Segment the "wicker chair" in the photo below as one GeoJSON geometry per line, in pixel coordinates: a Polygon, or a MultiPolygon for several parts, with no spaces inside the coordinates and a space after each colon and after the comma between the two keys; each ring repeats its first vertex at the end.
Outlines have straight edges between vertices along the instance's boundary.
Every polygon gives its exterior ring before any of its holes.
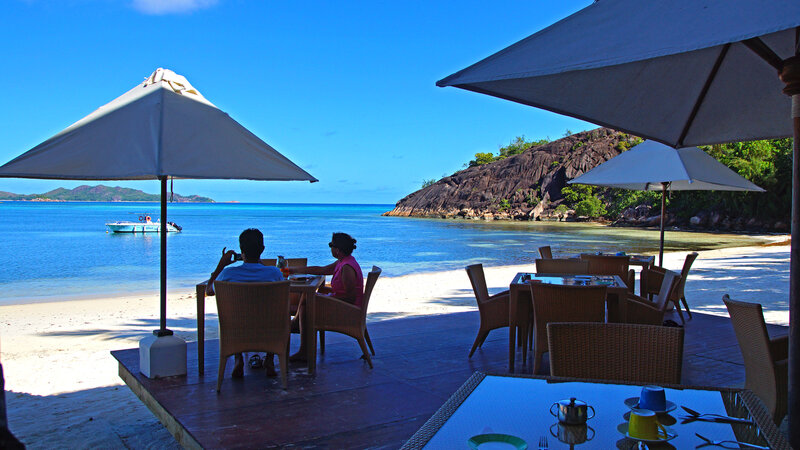
{"type": "Polygon", "coordinates": [[[588,274],[588,264],[586,261],[575,259],[536,259],[535,261],[537,273],[552,274],[588,274]]]}
{"type": "Polygon", "coordinates": [[[681,380],[684,336],[684,328],[629,324],[571,323],[550,323],[547,327],[550,357],[550,373],[554,376],[593,379],[650,384],[679,384],[681,380]]]}
{"type": "Polygon", "coordinates": [[[581,259],[588,262],[588,273],[594,275],[618,275],[625,282],[628,287],[630,292],[634,292],[635,282],[635,270],[629,269],[630,261],[630,256],[602,255],[587,254],[581,254],[581,259]]]}
{"type": "Polygon", "coordinates": [[[490,331],[499,328],[509,326],[509,291],[507,290],[501,292],[494,295],[489,295],[482,264],[476,264],[465,267],[465,269],[470,280],[475,297],[478,305],[480,317],[480,326],[475,340],[469,353],[470,359],[478,347],[481,347],[490,331]]]}
{"type": "Polygon", "coordinates": [[[290,332],[289,297],[289,281],[262,283],[235,283],[216,280],[214,284],[218,311],[220,352],[217,387],[219,393],[228,357],[235,354],[251,351],[260,351],[278,354],[280,365],[281,381],[283,388],[287,389],[289,340],[290,332]]]}
{"type": "MultiPolygon", "coordinates": [[[[682,302],[690,320],[692,316],[685,298],[684,288],[691,267],[698,255],[697,251],[687,255],[681,273],[681,278],[672,295],[670,301],[674,306],[678,313],[682,323],[686,323],[681,309],[682,302]]],[[[665,269],[658,266],[651,266],[647,270],[643,270],[640,280],[640,290],[642,296],[650,298],[659,292],[661,283],[665,269]]]]}
{"type": "Polygon", "coordinates": [[[530,283],[531,293],[533,304],[533,329],[534,339],[532,354],[534,364],[533,371],[534,375],[538,372],[543,354],[548,351],[547,324],[551,322],[605,322],[605,308],[606,286],[574,286],[554,285],[542,283],[530,283]]]}
{"type": "Polygon", "coordinates": [[[543,246],[538,249],[542,259],[553,259],[551,247],[549,246],[543,246]]]}
{"type": "Polygon", "coordinates": [[[726,293],[722,298],[728,310],[735,333],[743,356],[745,368],[745,388],[754,392],[763,402],[773,417],[776,424],[780,424],[787,412],[788,386],[788,336],[770,339],[763,316],[761,304],[731,300],[726,293]]]}
{"type": "MultiPolygon", "coordinates": [[[[680,281],[681,276],[674,272],[665,269],[661,275],[662,279],[661,285],[659,293],[653,301],[646,298],[629,293],[626,298],[627,318],[626,322],[630,323],[652,325],[662,325],[664,320],[664,315],[672,297],[673,293],[680,281]]],[[[610,321],[616,322],[617,320],[612,318],[618,317],[618,312],[612,308],[609,312],[610,321]]]]}
{"type": "Polygon", "coordinates": [[[372,292],[376,282],[382,271],[379,267],[374,266],[368,274],[361,307],[330,296],[320,295],[315,296],[315,311],[314,316],[315,329],[320,333],[320,350],[324,355],[325,347],[325,331],[331,331],[341,333],[356,339],[363,353],[363,357],[372,369],[370,353],[375,354],[366,326],[367,309],[372,292]]]}

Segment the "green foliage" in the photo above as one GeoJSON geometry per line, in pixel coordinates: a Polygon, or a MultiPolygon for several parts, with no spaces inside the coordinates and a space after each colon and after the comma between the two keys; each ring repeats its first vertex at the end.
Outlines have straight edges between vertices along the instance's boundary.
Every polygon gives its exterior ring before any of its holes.
{"type": "Polygon", "coordinates": [[[511,206],[509,200],[507,199],[502,199],[499,203],[498,207],[498,211],[504,211],[509,210],[511,206]]]}
{"type": "Polygon", "coordinates": [[[598,197],[592,196],[593,197],[586,198],[578,202],[574,207],[577,216],[587,216],[591,218],[595,218],[603,216],[607,214],[606,208],[602,202],[598,197]]]}
{"type": "Polygon", "coordinates": [[[550,163],[551,167],[554,167],[559,165],[560,163],[560,161],[556,160],[550,163]]]}
{"type": "Polygon", "coordinates": [[[572,130],[568,129],[566,129],[563,136],[566,137],[568,137],[574,134],[572,130]]]}
{"type": "Polygon", "coordinates": [[[577,141],[572,147],[571,150],[573,150],[573,151],[583,146],[585,144],[581,141],[577,141]]]}
{"type": "Polygon", "coordinates": [[[587,185],[569,185],[561,190],[567,204],[571,205],[578,216],[587,216],[591,218],[596,218],[607,214],[605,206],[600,198],[596,194],[600,188],[587,185]]]}
{"type": "Polygon", "coordinates": [[[569,210],[569,207],[564,204],[560,204],[554,209],[555,213],[563,215],[564,214],[569,210]]]}
{"type": "Polygon", "coordinates": [[[430,186],[436,183],[436,180],[434,179],[424,179],[422,183],[422,188],[425,188],[430,186]]]}
{"type": "Polygon", "coordinates": [[[613,217],[617,217],[626,209],[630,207],[635,207],[641,205],[647,205],[656,208],[660,208],[661,191],[635,191],[623,189],[616,189],[612,188],[606,190],[603,196],[608,202],[608,214],[613,217]]]}
{"type": "Polygon", "coordinates": [[[477,153],[475,155],[475,159],[468,163],[468,167],[472,167],[489,163],[503,159],[514,155],[519,154],[532,147],[546,144],[551,141],[548,139],[543,139],[531,141],[526,141],[524,135],[514,138],[506,147],[499,147],[497,156],[489,152],[477,153]]]}
{"type": "Polygon", "coordinates": [[[537,206],[540,202],[540,200],[537,195],[533,192],[528,192],[525,196],[525,202],[529,207],[533,207],[537,206]]]}

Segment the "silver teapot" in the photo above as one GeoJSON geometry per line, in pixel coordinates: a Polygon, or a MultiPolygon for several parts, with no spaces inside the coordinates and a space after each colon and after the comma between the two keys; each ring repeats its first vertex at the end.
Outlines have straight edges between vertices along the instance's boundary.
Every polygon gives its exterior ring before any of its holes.
{"type": "Polygon", "coordinates": [[[580,425],[584,424],[595,415],[594,409],[585,402],[572,397],[568,400],[561,400],[552,404],[550,411],[551,415],[558,418],[559,423],[571,425],[580,425]],[[591,410],[591,416],[588,416],[588,410],[591,410]]]}

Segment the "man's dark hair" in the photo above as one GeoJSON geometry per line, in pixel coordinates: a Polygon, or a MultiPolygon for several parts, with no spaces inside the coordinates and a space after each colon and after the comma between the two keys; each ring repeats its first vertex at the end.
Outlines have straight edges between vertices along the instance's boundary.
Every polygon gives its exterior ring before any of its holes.
{"type": "Polygon", "coordinates": [[[245,230],[240,234],[239,239],[240,248],[246,260],[247,259],[259,259],[264,249],[263,234],[258,229],[250,228],[245,230]]]}

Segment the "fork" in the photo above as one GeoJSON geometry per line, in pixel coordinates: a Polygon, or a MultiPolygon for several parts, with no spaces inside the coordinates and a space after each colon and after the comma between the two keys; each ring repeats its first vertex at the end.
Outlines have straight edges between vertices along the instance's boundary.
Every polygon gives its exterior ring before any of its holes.
{"type": "Polygon", "coordinates": [[[538,446],[538,450],[547,450],[548,448],[548,441],[546,436],[541,436],[539,440],[538,446]]]}
{"type": "Polygon", "coordinates": [[[742,448],[741,446],[744,446],[744,448],[763,449],[768,450],[770,447],[763,446],[732,440],[713,440],[705,437],[697,433],[694,434],[701,439],[707,443],[701,445],[700,447],[707,445],[711,445],[718,446],[725,448],[735,449],[742,448]],[[730,445],[732,446],[725,446],[730,445]]]}

